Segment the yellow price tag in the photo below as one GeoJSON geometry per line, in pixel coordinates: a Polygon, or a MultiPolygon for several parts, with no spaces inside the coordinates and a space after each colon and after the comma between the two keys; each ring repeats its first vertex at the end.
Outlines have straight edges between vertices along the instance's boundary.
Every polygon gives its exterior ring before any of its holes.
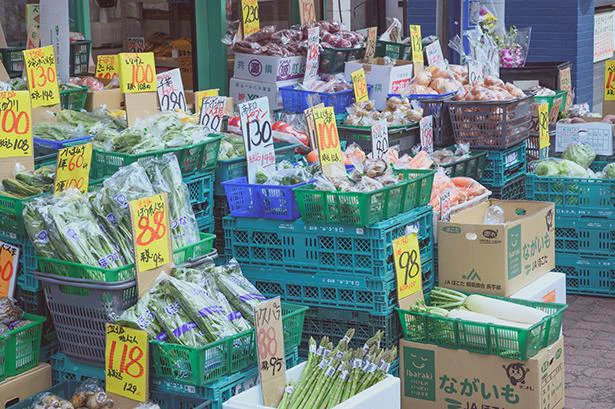
{"type": "Polygon", "coordinates": [[[131,217],[135,255],[135,260],[137,271],[140,272],[152,270],[169,263],[172,261],[170,247],[170,232],[168,205],[166,194],[159,194],[150,197],[134,200],[129,202],[131,217]]]}
{"type": "Polygon", "coordinates": [[[58,83],[56,63],[53,47],[52,45],[44,47],[32,49],[23,51],[24,55],[24,64],[27,75],[32,107],[49,106],[60,104],[59,88],[58,83]]]}
{"type": "Polygon", "coordinates": [[[151,51],[146,53],[119,53],[120,80],[120,88],[123,93],[154,92],[158,91],[157,90],[156,72],[154,55],[151,51]]]}
{"type": "Polygon", "coordinates": [[[242,12],[243,34],[244,37],[256,32],[260,30],[259,9],[258,0],[241,0],[242,8],[242,12]]]}
{"type": "Polygon", "coordinates": [[[99,55],[97,58],[97,63],[96,68],[95,77],[100,79],[109,81],[115,78],[119,75],[119,55],[99,55]]]}
{"type": "Polygon", "coordinates": [[[212,89],[194,92],[195,98],[195,112],[198,116],[199,115],[201,111],[203,99],[207,97],[215,97],[219,96],[219,90],[217,87],[216,89],[212,89]]]}
{"type": "Polygon", "coordinates": [[[365,72],[363,68],[358,70],[351,73],[351,77],[353,84],[354,91],[356,102],[363,102],[369,100],[368,91],[366,80],[365,72]]]}
{"type": "Polygon", "coordinates": [[[394,264],[396,273],[397,283],[398,300],[401,300],[422,290],[422,272],[420,254],[420,250],[416,233],[412,233],[398,238],[393,241],[394,264]]]}
{"type": "MultiPolygon", "coordinates": [[[[615,101],[615,60],[606,60],[605,70],[604,97],[605,101],[615,101]]],[[[569,97],[572,91],[568,90],[569,97]]]]}
{"type": "Polygon", "coordinates": [[[550,146],[549,125],[549,116],[548,103],[544,102],[538,106],[539,132],[539,150],[550,146]]]}
{"type": "Polygon", "coordinates": [[[333,107],[325,107],[321,108],[313,109],[312,113],[317,135],[318,151],[320,162],[324,173],[330,165],[337,163],[342,165],[342,155],[338,132],[335,119],[335,115],[333,107]]]}
{"type": "Polygon", "coordinates": [[[78,145],[65,148],[59,150],[56,165],[56,173],[54,187],[54,193],[58,194],[70,188],[75,188],[84,193],[88,191],[89,177],[92,153],[92,146],[89,142],[88,144],[78,145]]]}
{"type": "Polygon", "coordinates": [[[424,66],[423,50],[422,46],[422,42],[421,29],[420,25],[410,25],[411,48],[412,50],[412,59],[413,63],[421,66],[424,66]]]}
{"type": "Polygon", "coordinates": [[[0,93],[0,158],[19,157],[33,156],[32,125],[29,91],[4,91],[0,93]]]}
{"type": "Polygon", "coordinates": [[[140,402],[145,402],[149,399],[148,392],[148,346],[147,332],[107,323],[106,328],[105,361],[105,372],[106,392],[116,394],[140,402]]]}
{"type": "Polygon", "coordinates": [[[14,288],[18,264],[19,264],[19,248],[3,242],[0,242],[0,297],[13,297],[14,293],[14,288]]]}

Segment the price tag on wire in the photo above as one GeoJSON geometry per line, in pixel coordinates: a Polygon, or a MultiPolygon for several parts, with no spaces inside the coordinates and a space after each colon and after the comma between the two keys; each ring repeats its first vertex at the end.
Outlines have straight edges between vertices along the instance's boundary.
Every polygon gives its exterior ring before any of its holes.
{"type": "Polygon", "coordinates": [[[140,402],[145,402],[149,399],[148,386],[149,361],[148,356],[148,340],[146,331],[129,328],[114,324],[106,323],[105,372],[106,392],[122,396],[140,402]]]}
{"type": "Polygon", "coordinates": [[[260,30],[259,9],[258,0],[241,0],[242,12],[242,20],[243,34],[244,38],[247,36],[260,30]]]}
{"type": "Polygon", "coordinates": [[[542,103],[538,106],[539,132],[539,149],[541,150],[550,146],[549,123],[549,116],[548,103],[544,102],[546,103],[542,103]]]}
{"type": "Polygon", "coordinates": [[[0,241],[0,298],[9,297],[13,297],[14,293],[15,283],[19,261],[19,248],[15,246],[0,241]]]}
{"type": "Polygon", "coordinates": [[[275,155],[268,97],[262,97],[254,100],[245,102],[238,105],[242,130],[246,152],[246,156],[248,171],[248,182],[252,184],[256,183],[256,176],[259,171],[276,166],[275,155]]]}
{"type": "Polygon", "coordinates": [[[284,347],[284,340],[282,326],[282,309],[280,301],[280,296],[260,303],[254,308],[255,318],[255,328],[258,357],[258,362],[263,398],[265,406],[272,407],[277,407],[281,400],[283,395],[286,382],[286,369],[284,347]]]}
{"type": "Polygon", "coordinates": [[[478,81],[482,81],[484,78],[484,68],[481,62],[474,60],[469,60],[467,65],[469,82],[472,85],[478,81]]]}
{"type": "Polygon", "coordinates": [[[58,194],[70,188],[75,188],[84,193],[88,191],[89,177],[92,153],[92,145],[90,143],[59,149],[56,164],[56,173],[54,187],[54,193],[58,194]]]}
{"type": "Polygon", "coordinates": [[[199,123],[214,132],[220,132],[224,116],[224,110],[226,102],[226,97],[222,96],[223,97],[209,97],[202,99],[201,111],[200,112],[199,123]]]}
{"type": "Polygon", "coordinates": [[[420,141],[422,149],[431,155],[433,152],[434,143],[433,138],[433,117],[431,115],[421,118],[419,123],[420,129],[420,141]]]}
{"type": "Polygon", "coordinates": [[[21,157],[33,157],[32,124],[29,91],[2,91],[0,94],[0,158],[21,157]]]}
{"type": "Polygon", "coordinates": [[[180,110],[185,112],[187,111],[187,107],[183,83],[182,81],[180,69],[175,69],[157,74],[157,90],[161,111],[180,110]]]}
{"type": "MultiPolygon", "coordinates": [[[[418,242],[417,233],[412,233],[405,236],[401,236],[393,241],[393,246],[394,264],[396,273],[398,301],[400,305],[406,304],[408,297],[418,294],[421,299],[423,298],[422,289],[422,272],[420,254],[420,250],[418,242]]],[[[417,297],[413,297],[412,304],[416,301],[417,297]]]]}
{"type": "Polygon", "coordinates": [[[301,25],[305,25],[310,24],[316,21],[316,16],[315,9],[314,0],[299,0],[299,4],[300,18],[301,25]]]}
{"type": "Polygon", "coordinates": [[[97,55],[97,62],[96,66],[95,77],[102,80],[109,81],[119,76],[119,55],[97,55]]]}
{"type": "Polygon", "coordinates": [[[366,83],[366,77],[365,72],[363,68],[358,70],[351,73],[351,77],[353,84],[355,98],[357,102],[363,102],[369,100],[367,84],[366,83]]]}
{"type": "Polygon", "coordinates": [[[412,56],[412,60],[414,65],[414,71],[415,75],[423,69],[424,65],[422,42],[421,29],[420,25],[409,25],[411,41],[412,56]]]}
{"type": "Polygon", "coordinates": [[[144,53],[119,53],[120,80],[120,88],[123,93],[155,92],[157,90],[156,81],[156,72],[154,55],[151,51],[144,53]]]}
{"type": "Polygon", "coordinates": [[[425,47],[425,53],[427,58],[427,62],[429,66],[433,66],[437,67],[441,69],[446,69],[447,65],[443,55],[441,45],[438,39],[425,47]]]}
{"type": "Polygon", "coordinates": [[[199,113],[200,115],[202,104],[203,99],[207,97],[215,97],[219,96],[219,89],[215,88],[217,89],[212,89],[194,92],[195,100],[195,113],[199,113]]]}
{"type": "Polygon", "coordinates": [[[335,119],[335,115],[333,107],[326,107],[322,108],[314,108],[312,111],[313,119],[316,130],[319,159],[321,164],[322,170],[325,175],[329,177],[341,176],[345,175],[345,167],[342,160],[342,153],[335,119]]]}
{"type": "Polygon", "coordinates": [[[31,104],[33,108],[44,106],[49,106],[56,105],[60,103],[59,89],[56,62],[53,46],[50,45],[45,47],[26,50],[23,51],[24,55],[24,61],[28,82],[28,87],[30,92],[31,104]]]}
{"type": "Polygon", "coordinates": [[[389,149],[388,122],[384,119],[383,119],[376,122],[371,128],[372,150],[372,159],[381,159],[389,149]]]}

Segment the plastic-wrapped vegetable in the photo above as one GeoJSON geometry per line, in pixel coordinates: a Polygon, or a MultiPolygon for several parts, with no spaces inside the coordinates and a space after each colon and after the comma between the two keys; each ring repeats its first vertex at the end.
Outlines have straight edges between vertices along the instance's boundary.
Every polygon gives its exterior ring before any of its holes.
{"type": "Polygon", "coordinates": [[[167,333],[163,330],[154,313],[149,307],[151,302],[152,297],[149,292],[142,296],[140,300],[132,307],[124,311],[118,320],[118,324],[125,325],[146,331],[149,337],[161,341],[165,341],[168,337],[167,333]]]}
{"type": "Polygon", "coordinates": [[[577,143],[573,143],[568,146],[562,154],[562,158],[569,160],[576,163],[586,169],[591,165],[596,156],[596,151],[590,146],[592,145],[577,143]]]}
{"type": "Polygon", "coordinates": [[[611,163],[610,163],[605,166],[602,171],[602,174],[604,178],[615,179],[615,162],[611,163]]]}
{"type": "Polygon", "coordinates": [[[52,200],[46,197],[44,198],[36,198],[25,203],[23,214],[25,229],[39,256],[52,258],[57,256],[56,251],[50,240],[46,222],[45,220],[48,219],[48,213],[52,200]]]}
{"type": "Polygon", "coordinates": [[[109,409],[114,406],[114,402],[108,396],[98,380],[91,379],[87,379],[77,387],[71,399],[71,405],[76,409],[82,408],[93,409],[109,409]]]}
{"type": "Polygon", "coordinates": [[[36,396],[35,403],[30,407],[33,409],[76,409],[70,402],[48,392],[36,396]]]}
{"type": "Polygon", "coordinates": [[[2,179],[2,191],[0,191],[3,195],[12,196],[22,198],[34,196],[52,190],[55,179],[55,167],[50,165],[41,167],[34,171],[26,170],[19,165],[14,178],[2,179]]]}
{"type": "Polygon", "coordinates": [[[301,164],[294,165],[287,161],[281,161],[276,166],[274,170],[267,170],[261,169],[256,174],[256,181],[258,184],[275,185],[283,185],[288,186],[293,185],[311,180],[312,176],[305,167],[301,164]]]}
{"type": "Polygon", "coordinates": [[[254,307],[266,299],[243,275],[240,267],[236,260],[232,259],[227,265],[219,267],[216,271],[216,281],[220,290],[226,297],[232,306],[236,308],[251,324],[254,324],[254,307]]]}
{"type": "Polygon", "coordinates": [[[16,305],[15,300],[9,297],[0,298],[0,323],[7,325],[11,323],[22,319],[24,313],[22,309],[16,305]]]}

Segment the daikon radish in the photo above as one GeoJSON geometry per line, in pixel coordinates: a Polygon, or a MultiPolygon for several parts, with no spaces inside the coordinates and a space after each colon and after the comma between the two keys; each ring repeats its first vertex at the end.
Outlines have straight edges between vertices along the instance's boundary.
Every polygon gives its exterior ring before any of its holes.
{"type": "Polygon", "coordinates": [[[511,321],[533,325],[539,322],[548,315],[540,310],[530,307],[480,295],[472,294],[467,297],[464,305],[469,311],[488,315],[506,321],[511,321]]]}
{"type": "Polygon", "coordinates": [[[521,328],[526,329],[530,327],[530,324],[521,323],[512,321],[508,321],[499,319],[492,316],[463,309],[457,309],[449,311],[447,318],[460,319],[466,321],[470,321],[480,323],[492,324],[517,328],[521,328]]]}

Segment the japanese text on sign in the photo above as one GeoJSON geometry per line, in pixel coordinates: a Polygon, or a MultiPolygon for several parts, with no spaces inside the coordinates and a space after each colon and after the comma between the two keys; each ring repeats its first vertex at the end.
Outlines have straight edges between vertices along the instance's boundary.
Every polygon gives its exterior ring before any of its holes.
{"type": "Polygon", "coordinates": [[[215,97],[219,95],[219,89],[210,89],[208,90],[198,91],[194,92],[195,98],[195,113],[199,113],[201,112],[202,102],[204,98],[209,97],[215,97]]]}
{"type": "Polygon", "coordinates": [[[358,70],[351,73],[351,77],[353,84],[354,91],[356,102],[363,102],[369,100],[368,91],[366,81],[365,71],[362,68],[358,70]]]}
{"type": "Polygon", "coordinates": [[[259,11],[258,0],[241,0],[242,12],[242,21],[243,33],[244,37],[256,32],[260,29],[259,11]]]}
{"type": "Polygon", "coordinates": [[[282,309],[279,296],[276,298],[262,302],[255,307],[255,327],[258,356],[258,363],[264,401],[266,406],[276,407],[281,400],[286,381],[285,376],[286,367],[284,349],[284,341],[282,327],[282,309]]]}
{"type": "Polygon", "coordinates": [[[145,331],[123,327],[119,325],[106,323],[105,379],[107,392],[116,394],[137,401],[144,402],[148,400],[148,339],[145,331]]]}
{"type": "Polygon", "coordinates": [[[168,207],[165,195],[160,194],[149,197],[135,200],[129,202],[131,216],[135,255],[135,261],[138,272],[147,271],[157,268],[170,262],[171,258],[169,240],[170,230],[168,222],[168,207]]]}
{"type": "Polygon", "coordinates": [[[257,172],[270,167],[275,166],[275,154],[273,142],[273,138],[268,99],[267,97],[263,97],[250,101],[238,105],[245,147],[248,170],[248,183],[256,183],[256,178],[257,172]]]}
{"type": "Polygon", "coordinates": [[[222,96],[223,97],[209,97],[202,99],[202,103],[199,120],[199,123],[213,132],[219,132],[221,128],[224,115],[224,110],[226,102],[226,97],[222,96]]]}
{"type": "Polygon", "coordinates": [[[0,297],[13,297],[17,270],[19,259],[19,248],[0,241],[0,297]]]}
{"type": "Polygon", "coordinates": [[[140,53],[145,51],[145,41],[144,37],[128,37],[127,40],[127,48],[128,52],[133,53],[140,53]]]}
{"type": "Polygon", "coordinates": [[[337,127],[335,119],[335,115],[333,107],[315,108],[312,112],[316,129],[318,150],[319,158],[324,174],[328,176],[337,173],[339,168],[344,173],[344,166],[342,160],[342,155],[337,127]]]}
{"type": "Polygon", "coordinates": [[[546,148],[550,146],[549,128],[549,118],[548,103],[544,102],[538,106],[539,128],[539,149],[546,148]]]}
{"type": "Polygon", "coordinates": [[[615,101],[615,60],[606,60],[605,73],[604,98],[607,101],[615,101]]]}
{"type": "Polygon", "coordinates": [[[468,69],[469,83],[472,84],[476,83],[478,81],[482,81],[484,77],[483,66],[479,61],[474,60],[470,60],[468,63],[468,69]]]}
{"type": "Polygon", "coordinates": [[[381,159],[385,154],[389,148],[388,122],[384,119],[378,121],[373,125],[371,129],[372,149],[372,159],[381,159]]]}
{"type": "Polygon", "coordinates": [[[415,65],[415,72],[417,69],[416,65],[420,65],[422,67],[424,64],[422,44],[421,28],[420,25],[410,25],[411,48],[412,50],[412,60],[415,65]]]}
{"type": "Polygon", "coordinates": [[[50,45],[45,47],[26,50],[23,51],[24,55],[24,63],[27,75],[32,107],[49,106],[55,105],[60,103],[59,89],[58,82],[56,63],[53,46],[50,45]]]}
{"type": "Polygon", "coordinates": [[[420,255],[420,251],[416,232],[398,238],[393,241],[394,262],[397,280],[397,284],[398,300],[401,300],[422,290],[422,273],[420,255]]]}
{"type": "Polygon", "coordinates": [[[365,59],[368,63],[375,56],[377,37],[377,27],[368,28],[367,42],[366,43],[365,59]]]}
{"type": "Polygon", "coordinates": [[[147,53],[119,53],[120,79],[120,88],[123,93],[148,92],[152,92],[156,91],[156,77],[154,55],[151,51],[147,53]]]}
{"type": "Polygon", "coordinates": [[[439,40],[437,40],[430,44],[425,47],[425,53],[427,58],[427,62],[429,66],[434,66],[442,69],[446,69],[447,65],[443,55],[441,46],[439,40]]]}
{"type": "Polygon", "coordinates": [[[157,74],[157,90],[161,111],[178,110],[187,111],[187,107],[183,84],[179,68],[157,74]]]}
{"type": "Polygon", "coordinates": [[[314,0],[299,0],[300,21],[302,25],[306,25],[311,23],[316,22],[316,16],[315,9],[314,0]]]}
{"type": "Polygon", "coordinates": [[[0,93],[0,158],[33,156],[32,137],[32,129],[29,91],[4,91],[0,93]]]}
{"type": "Polygon", "coordinates": [[[319,58],[319,45],[320,37],[319,39],[320,28],[317,26],[308,29],[308,44],[306,64],[305,72],[304,77],[304,82],[306,82],[318,78],[319,58]]]}
{"type": "Polygon", "coordinates": [[[433,117],[430,115],[421,119],[419,123],[420,127],[420,141],[422,149],[423,150],[432,155],[434,143],[433,138],[433,117]]]}
{"type": "Polygon", "coordinates": [[[88,191],[89,176],[92,152],[92,144],[88,144],[78,145],[61,149],[58,152],[56,167],[56,174],[54,186],[54,193],[58,194],[68,189],[73,188],[77,189],[83,193],[88,191]]]}
{"type": "Polygon", "coordinates": [[[95,74],[96,78],[109,81],[119,76],[119,55],[99,55],[97,58],[96,70],[95,74]]]}

